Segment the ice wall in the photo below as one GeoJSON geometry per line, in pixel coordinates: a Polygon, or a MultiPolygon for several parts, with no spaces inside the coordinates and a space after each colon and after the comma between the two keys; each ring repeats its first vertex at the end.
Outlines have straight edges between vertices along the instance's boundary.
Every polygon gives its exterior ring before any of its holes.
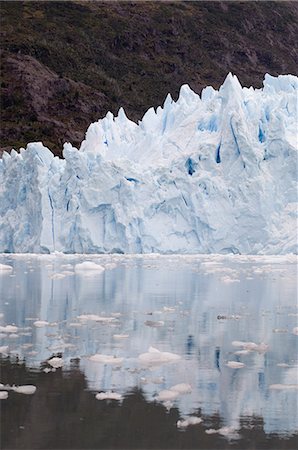
{"type": "Polygon", "coordinates": [[[182,86],[177,103],[168,95],[162,108],[149,109],[138,125],[128,119],[121,108],[116,118],[110,113],[103,119],[91,124],[78,151],[68,143],[64,145],[64,160],[59,159],[40,143],[32,143],[19,152],[4,153],[0,163],[0,252],[37,252],[94,253],[109,252],[132,253],[212,253],[282,253],[297,252],[296,224],[297,200],[297,108],[298,78],[290,75],[275,77],[266,75],[263,89],[242,88],[236,76],[229,74],[219,91],[207,86],[199,97],[186,85],[182,86]]]}

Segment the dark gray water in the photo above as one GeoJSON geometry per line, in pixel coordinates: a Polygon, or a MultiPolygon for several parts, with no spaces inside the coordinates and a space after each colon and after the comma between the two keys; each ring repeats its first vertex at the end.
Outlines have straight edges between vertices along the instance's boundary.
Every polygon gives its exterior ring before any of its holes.
{"type": "Polygon", "coordinates": [[[7,399],[1,400],[1,448],[46,449],[79,448],[140,448],[203,449],[246,448],[291,449],[296,447],[298,424],[297,402],[298,384],[297,376],[298,318],[296,265],[293,257],[260,257],[222,256],[160,257],[155,255],[143,257],[105,256],[24,256],[1,255],[0,264],[10,265],[13,269],[0,271],[1,382],[8,393],[7,399]],[[30,396],[14,392],[10,386],[27,384],[36,386],[36,392],[30,396]],[[102,265],[105,270],[79,270],[83,260],[102,265]],[[201,418],[200,423],[183,428],[176,424],[190,417],[201,418]],[[96,400],[96,393],[117,393],[119,400],[96,400]]]}

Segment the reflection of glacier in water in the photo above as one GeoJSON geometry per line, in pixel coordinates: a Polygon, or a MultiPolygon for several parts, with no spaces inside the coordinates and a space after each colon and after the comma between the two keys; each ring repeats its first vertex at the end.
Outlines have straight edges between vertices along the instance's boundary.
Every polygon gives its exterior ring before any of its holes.
{"type": "Polygon", "coordinates": [[[210,415],[219,412],[227,427],[239,428],[240,416],[262,416],[266,433],[293,433],[297,431],[297,320],[296,269],[294,257],[195,256],[104,256],[52,255],[48,256],[20,255],[1,255],[1,264],[11,265],[14,270],[0,270],[1,332],[1,353],[16,354],[25,359],[28,366],[37,367],[52,356],[62,354],[65,370],[72,358],[81,358],[80,366],[87,377],[90,389],[99,392],[113,391],[122,394],[136,386],[141,387],[149,400],[163,401],[170,408],[172,403],[178,406],[183,417],[201,408],[202,414],[210,415]],[[138,355],[148,352],[149,346],[181,356],[179,360],[157,364],[142,361],[138,355]],[[101,265],[104,269],[88,267],[76,266],[85,259],[101,265]],[[181,383],[191,386],[180,389],[192,392],[178,393],[169,388],[181,383]],[[13,324],[19,328],[11,333],[5,326],[13,324]]]}

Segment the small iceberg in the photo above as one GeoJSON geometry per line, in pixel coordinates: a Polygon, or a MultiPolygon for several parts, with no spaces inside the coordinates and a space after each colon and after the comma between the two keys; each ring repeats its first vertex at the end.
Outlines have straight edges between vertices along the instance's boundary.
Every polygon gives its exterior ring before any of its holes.
{"type": "Polygon", "coordinates": [[[59,368],[63,367],[64,363],[63,359],[59,357],[54,357],[52,358],[47,361],[50,366],[56,369],[59,368]]]}
{"type": "Polygon", "coordinates": [[[9,274],[13,269],[13,267],[9,265],[4,264],[0,264],[0,275],[3,274],[9,274]]]}
{"type": "Polygon", "coordinates": [[[16,333],[18,331],[18,327],[13,325],[8,325],[4,326],[0,326],[0,332],[3,333],[16,333]]]}
{"type": "Polygon", "coordinates": [[[163,352],[153,347],[149,347],[148,352],[141,354],[140,354],[138,358],[141,363],[145,365],[158,365],[168,363],[173,363],[178,361],[182,358],[178,355],[173,353],[167,352],[163,352]]]}
{"type": "Polygon", "coordinates": [[[240,362],[234,361],[228,361],[226,364],[227,367],[235,369],[239,369],[244,367],[245,365],[245,364],[240,362]]]}
{"type": "Polygon", "coordinates": [[[161,391],[160,391],[157,397],[157,400],[163,402],[171,401],[176,399],[179,395],[179,393],[175,391],[169,390],[163,390],[161,391]]]}
{"type": "Polygon", "coordinates": [[[188,427],[188,426],[200,424],[202,421],[202,419],[198,417],[194,416],[191,416],[187,418],[182,420],[178,420],[177,423],[177,428],[180,429],[184,429],[188,427]]]}
{"type": "Polygon", "coordinates": [[[40,328],[45,327],[49,325],[49,322],[41,320],[38,320],[34,322],[33,325],[38,328],[40,328]]]}
{"type": "Polygon", "coordinates": [[[102,272],[106,269],[104,267],[100,265],[90,261],[86,261],[82,263],[80,263],[75,265],[75,272],[80,275],[92,276],[102,272]]]}
{"type": "Polygon", "coordinates": [[[20,386],[15,386],[11,387],[11,391],[12,390],[17,393],[21,394],[30,395],[34,394],[36,391],[36,386],[32,385],[24,385],[20,386]]]}
{"type": "Polygon", "coordinates": [[[96,394],[95,398],[98,400],[112,400],[121,401],[122,399],[122,398],[121,394],[114,392],[109,391],[107,392],[101,392],[96,394]]]}

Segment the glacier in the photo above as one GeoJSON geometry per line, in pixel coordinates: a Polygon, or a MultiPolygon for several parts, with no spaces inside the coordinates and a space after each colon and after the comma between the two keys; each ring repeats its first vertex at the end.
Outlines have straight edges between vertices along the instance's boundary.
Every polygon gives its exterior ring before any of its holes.
{"type": "Polygon", "coordinates": [[[243,88],[235,75],[229,74],[219,90],[207,86],[199,96],[186,85],[182,85],[177,102],[168,94],[162,108],[150,108],[138,124],[128,119],[121,107],[116,118],[110,112],[102,119],[90,125],[79,150],[68,143],[64,144],[62,160],[55,156],[40,142],[28,144],[26,149],[3,154],[0,160],[0,253],[23,253],[202,253],[279,254],[297,253],[297,109],[298,77],[291,75],[265,76],[262,89],[243,88]]]}

